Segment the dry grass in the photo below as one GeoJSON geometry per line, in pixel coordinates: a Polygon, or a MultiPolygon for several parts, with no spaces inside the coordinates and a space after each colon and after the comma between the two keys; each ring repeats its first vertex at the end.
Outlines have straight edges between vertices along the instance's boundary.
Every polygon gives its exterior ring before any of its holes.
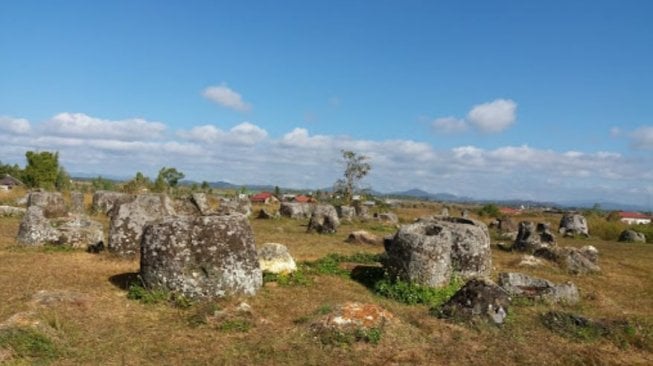
{"type": "MultiPolygon", "coordinates": [[[[51,363],[59,365],[101,364],[106,365],[176,364],[199,365],[214,364],[223,365],[325,365],[493,364],[510,365],[533,364],[624,364],[653,364],[653,350],[634,347],[621,348],[609,340],[573,341],[552,333],[539,322],[537,315],[553,307],[542,305],[513,307],[507,323],[502,328],[486,325],[470,326],[450,323],[430,316],[425,306],[409,306],[378,297],[362,285],[350,279],[328,275],[316,276],[310,285],[286,287],[268,283],[255,297],[245,299],[252,307],[251,329],[243,332],[225,330],[210,324],[194,325],[188,320],[204,306],[199,304],[181,310],[168,304],[147,305],[128,299],[115,277],[138,271],[138,261],[124,261],[77,251],[65,252],[18,248],[13,241],[20,220],[0,217],[0,322],[19,312],[28,310],[31,296],[39,290],[68,290],[87,294],[84,302],[39,309],[38,316],[55,329],[53,336],[62,353],[51,363]],[[378,345],[362,343],[341,347],[323,345],[310,333],[309,324],[324,308],[347,301],[375,302],[394,314],[399,321],[386,328],[378,345]]],[[[556,281],[573,280],[582,291],[582,303],[564,310],[598,318],[632,319],[653,324],[653,246],[649,244],[622,244],[614,242],[563,239],[561,245],[595,245],[600,251],[603,274],[573,278],[554,267],[524,270],[515,266],[519,254],[493,251],[495,273],[502,271],[521,271],[556,281]]],[[[382,247],[353,245],[343,242],[350,230],[363,228],[382,236],[395,230],[372,223],[346,225],[335,235],[306,234],[305,221],[281,220],[251,220],[257,243],[278,242],[285,244],[297,260],[316,259],[329,253],[382,252],[382,247]]],[[[399,217],[404,221],[412,220],[415,216],[435,213],[421,208],[399,210],[399,217]]],[[[225,299],[216,304],[225,310],[243,299],[225,299]]]]}

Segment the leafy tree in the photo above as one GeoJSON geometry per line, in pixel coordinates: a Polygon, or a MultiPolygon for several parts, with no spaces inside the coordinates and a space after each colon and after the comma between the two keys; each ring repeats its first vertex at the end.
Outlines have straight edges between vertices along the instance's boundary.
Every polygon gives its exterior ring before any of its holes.
{"type": "Polygon", "coordinates": [[[177,186],[180,180],[184,178],[185,174],[181,172],[177,171],[177,169],[172,167],[168,168],[164,167],[159,171],[159,174],[156,180],[162,179],[168,186],[173,188],[177,186]]]}
{"type": "Polygon", "coordinates": [[[201,184],[201,189],[205,191],[211,188],[210,187],[210,186],[208,182],[207,181],[203,181],[201,184]]]}
{"type": "Polygon", "coordinates": [[[25,168],[23,176],[24,183],[29,187],[36,187],[50,189],[54,188],[61,174],[58,159],[59,157],[58,152],[53,153],[45,151],[43,152],[26,151],[27,166],[25,168]]]}
{"type": "Polygon", "coordinates": [[[279,200],[281,197],[281,190],[279,186],[275,186],[274,189],[274,196],[278,198],[279,200]]]}
{"type": "Polygon", "coordinates": [[[342,154],[345,165],[344,177],[337,180],[334,186],[334,191],[342,195],[345,202],[351,202],[353,195],[359,188],[359,182],[368,174],[371,169],[371,165],[366,161],[370,158],[366,156],[358,154],[352,151],[342,150],[342,154]]]}
{"type": "Polygon", "coordinates": [[[105,179],[100,176],[96,177],[98,178],[94,178],[91,182],[92,186],[95,190],[113,190],[114,188],[114,184],[109,180],[105,179]]]}
{"type": "Polygon", "coordinates": [[[72,183],[71,178],[64,168],[60,167],[58,171],[58,172],[55,183],[55,188],[59,191],[70,190],[71,186],[72,188],[72,183]]]}
{"type": "Polygon", "coordinates": [[[23,174],[23,172],[21,168],[16,164],[12,165],[6,164],[2,164],[1,160],[0,163],[0,178],[1,178],[8,174],[14,177],[15,178],[21,179],[23,174]]]}
{"type": "Polygon", "coordinates": [[[129,181],[123,186],[123,190],[129,193],[136,193],[141,190],[149,187],[151,183],[149,178],[139,171],[133,179],[129,181]]]}
{"type": "Polygon", "coordinates": [[[499,209],[497,205],[493,204],[485,204],[478,212],[480,216],[497,217],[501,214],[499,209]]]}

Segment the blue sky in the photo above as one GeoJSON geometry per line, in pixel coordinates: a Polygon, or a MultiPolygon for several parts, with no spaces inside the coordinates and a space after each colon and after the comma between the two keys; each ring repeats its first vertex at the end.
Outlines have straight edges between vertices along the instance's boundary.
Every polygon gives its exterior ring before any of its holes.
{"type": "Polygon", "coordinates": [[[25,150],[58,150],[68,171],[131,177],[138,169],[152,175],[162,166],[176,166],[192,179],[244,183],[266,183],[297,187],[328,187],[340,175],[339,149],[352,149],[370,156],[373,169],[365,184],[386,191],[420,188],[433,192],[449,192],[483,198],[526,198],[546,200],[591,199],[638,203],[653,196],[653,71],[653,3],[646,1],[332,1],[230,2],[206,1],[0,1],[0,161],[23,163],[25,150]]]}

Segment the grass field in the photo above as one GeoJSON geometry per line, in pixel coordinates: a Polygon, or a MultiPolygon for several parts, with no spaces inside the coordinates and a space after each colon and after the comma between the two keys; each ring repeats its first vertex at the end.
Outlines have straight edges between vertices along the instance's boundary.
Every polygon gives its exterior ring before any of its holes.
{"type": "MultiPolygon", "coordinates": [[[[15,218],[0,218],[0,323],[18,314],[42,325],[29,332],[16,332],[17,327],[0,329],[0,359],[9,364],[98,365],[416,365],[534,365],[653,365],[653,244],[628,244],[590,239],[559,239],[559,244],[577,246],[592,244],[600,250],[601,275],[571,276],[552,266],[530,269],[516,267],[521,254],[493,250],[494,277],[501,271],[519,271],[559,282],[570,280],[579,285],[582,301],[574,306],[517,303],[511,307],[507,322],[502,327],[486,324],[458,324],[432,317],[426,305],[407,305],[378,296],[365,286],[345,276],[314,273],[308,275],[310,280],[296,285],[269,283],[254,297],[241,299],[235,298],[180,307],[164,301],[152,304],[130,299],[124,282],[140,269],[138,261],[119,260],[105,254],[93,255],[80,251],[17,247],[14,240],[20,222],[15,218]],[[310,330],[310,322],[326,310],[346,300],[378,304],[394,314],[397,321],[385,328],[377,344],[360,342],[342,345],[323,344],[310,330]],[[611,337],[589,334],[562,335],[551,331],[541,321],[541,314],[550,310],[564,310],[595,319],[627,321],[630,326],[623,337],[611,337]],[[217,309],[230,309],[245,300],[253,309],[248,316],[221,322],[194,321],[217,309]],[[74,295],[74,299],[44,306],[34,302],[33,297],[39,290],[58,291],[74,295]]],[[[393,234],[394,228],[372,223],[343,225],[336,235],[306,234],[306,222],[289,220],[253,220],[256,243],[275,242],[285,244],[298,261],[318,259],[328,254],[381,253],[383,247],[354,245],[343,242],[350,231],[362,228],[379,235],[393,234]]],[[[440,212],[417,208],[398,210],[399,217],[405,222],[424,214],[440,212]]]]}

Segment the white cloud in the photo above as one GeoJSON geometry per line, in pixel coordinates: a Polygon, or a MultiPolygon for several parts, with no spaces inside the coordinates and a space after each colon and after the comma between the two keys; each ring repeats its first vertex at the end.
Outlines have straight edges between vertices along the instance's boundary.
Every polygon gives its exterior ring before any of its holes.
{"type": "Polygon", "coordinates": [[[513,100],[497,99],[493,101],[474,106],[468,114],[467,118],[468,122],[481,130],[481,131],[489,133],[495,133],[503,131],[515,122],[517,105],[513,100]]]}
{"type": "Polygon", "coordinates": [[[14,134],[28,134],[31,130],[31,126],[28,120],[20,118],[14,118],[6,116],[0,116],[0,130],[3,131],[14,134]]]}
{"type": "Polygon", "coordinates": [[[630,135],[632,144],[635,148],[649,150],[653,150],[653,126],[643,126],[633,131],[630,135]]]}
{"type": "MultiPolygon", "coordinates": [[[[267,184],[298,188],[319,188],[329,186],[342,175],[341,149],[352,150],[370,157],[372,171],[363,183],[384,192],[397,191],[416,187],[433,192],[446,192],[480,198],[523,198],[540,200],[589,199],[602,199],[636,203],[641,201],[644,187],[653,187],[653,174],[650,169],[650,161],[642,156],[631,157],[608,151],[557,151],[527,146],[503,146],[491,149],[470,145],[444,150],[427,143],[411,140],[365,140],[344,136],[312,134],[305,128],[298,127],[278,137],[272,137],[264,129],[249,122],[244,122],[228,130],[223,130],[213,125],[198,126],[158,140],[149,139],[141,133],[129,140],[107,136],[87,138],[88,128],[76,136],[69,130],[64,129],[68,134],[54,135],[36,125],[29,134],[0,133],[0,155],[4,163],[23,163],[26,150],[58,150],[65,168],[72,172],[129,177],[139,170],[152,176],[163,166],[173,166],[184,172],[190,179],[213,181],[224,180],[236,183],[267,184]]],[[[647,135],[639,130],[638,135],[647,135]]]]}
{"type": "Polygon", "coordinates": [[[468,126],[464,119],[459,119],[449,116],[451,117],[446,117],[438,118],[432,122],[432,126],[436,131],[444,133],[458,133],[466,131],[468,128],[468,126]]]}
{"type": "Polygon", "coordinates": [[[268,134],[265,130],[249,122],[244,122],[235,126],[226,132],[213,125],[209,125],[197,126],[188,131],[182,131],[178,132],[179,136],[188,140],[210,144],[219,142],[222,143],[236,145],[253,145],[267,138],[268,134]]]}
{"type": "Polygon", "coordinates": [[[77,137],[107,139],[114,139],[127,141],[159,139],[167,128],[164,124],[159,122],[152,122],[139,118],[133,118],[121,120],[109,120],[92,117],[83,113],[61,113],[56,115],[48,121],[43,124],[43,128],[47,134],[68,137],[77,137]]]}
{"type": "Polygon", "coordinates": [[[513,124],[516,120],[516,115],[517,105],[513,100],[499,99],[494,100],[494,101],[477,105],[472,108],[468,113],[466,118],[462,119],[451,116],[438,118],[432,122],[432,126],[437,132],[444,133],[458,133],[467,131],[469,126],[471,126],[484,133],[495,133],[502,132],[513,124]]]}
{"type": "Polygon", "coordinates": [[[205,88],[202,94],[205,98],[225,107],[242,112],[251,110],[251,105],[245,102],[239,93],[231,89],[224,83],[219,86],[212,86],[205,88]]]}

